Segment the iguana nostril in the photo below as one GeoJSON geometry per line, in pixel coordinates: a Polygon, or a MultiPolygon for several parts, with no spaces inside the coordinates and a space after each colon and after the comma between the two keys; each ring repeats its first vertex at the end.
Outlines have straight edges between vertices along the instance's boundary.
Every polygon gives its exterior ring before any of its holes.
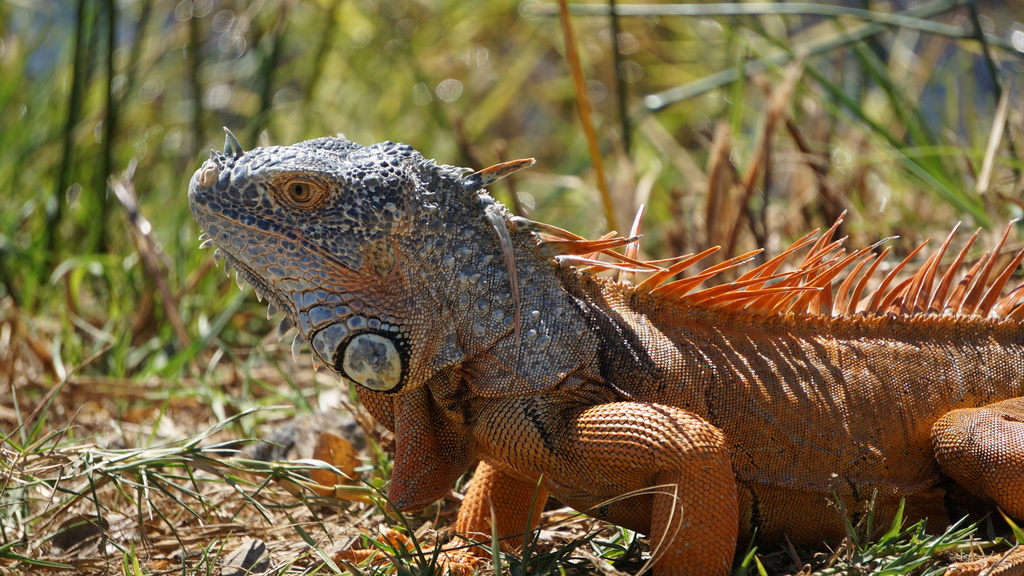
{"type": "Polygon", "coordinates": [[[198,179],[199,184],[205,187],[210,187],[216,182],[220,172],[218,165],[213,161],[207,160],[199,170],[198,179]]]}

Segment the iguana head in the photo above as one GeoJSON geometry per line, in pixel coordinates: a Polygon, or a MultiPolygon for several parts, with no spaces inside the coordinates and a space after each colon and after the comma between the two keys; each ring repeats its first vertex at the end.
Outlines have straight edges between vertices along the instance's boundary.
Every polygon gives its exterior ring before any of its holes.
{"type": "Polygon", "coordinates": [[[275,308],[285,313],[282,333],[293,325],[300,331],[292,350],[308,341],[315,359],[364,387],[380,392],[399,392],[419,385],[436,372],[459,361],[464,355],[456,324],[468,324],[470,331],[483,325],[480,336],[496,337],[509,330],[509,320],[494,312],[479,326],[464,318],[455,318],[448,298],[472,299],[467,309],[486,293],[490,267],[502,267],[502,248],[494,229],[495,204],[482,190],[483,185],[502,176],[509,168],[468,175],[465,169],[437,165],[406,145],[386,142],[365,147],[341,138],[321,138],[287,146],[264,147],[245,152],[229,132],[224,152],[213,152],[192,178],[189,188],[190,208],[217,254],[275,308]],[[441,286],[464,279],[462,291],[441,286]]]}

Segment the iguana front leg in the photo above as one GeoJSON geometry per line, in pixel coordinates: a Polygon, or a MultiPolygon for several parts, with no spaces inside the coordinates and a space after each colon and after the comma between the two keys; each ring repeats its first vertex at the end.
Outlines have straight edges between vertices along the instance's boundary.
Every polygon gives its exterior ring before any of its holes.
{"type": "MultiPolygon", "coordinates": [[[[460,509],[456,525],[456,533],[474,542],[492,542],[492,519],[497,520],[502,549],[507,552],[521,553],[525,534],[539,527],[542,513],[548,497],[548,491],[537,482],[525,480],[517,476],[511,476],[482,461],[478,465],[460,509]]],[[[474,553],[481,556],[488,556],[487,550],[477,549],[474,553]]]]}
{"type": "Polygon", "coordinates": [[[959,409],[948,412],[932,426],[932,439],[937,461],[944,472],[967,490],[980,497],[992,500],[1006,513],[1019,520],[1024,519],[1024,398],[1014,398],[976,408],[959,409]]]}
{"type": "MultiPolygon", "coordinates": [[[[487,479],[489,490],[471,490],[471,500],[462,505],[469,510],[487,509],[486,503],[475,501],[495,492],[503,501],[518,495],[522,509],[528,509],[534,491],[524,489],[540,477],[542,486],[562,502],[589,514],[649,535],[657,575],[728,574],[732,563],[738,532],[737,488],[722,432],[698,416],[677,408],[656,404],[625,402],[580,406],[578,399],[543,395],[482,400],[473,429],[481,457],[510,480],[503,485],[501,476],[487,479]],[[640,495],[612,502],[617,497],[641,491],[640,495]]],[[[508,525],[499,519],[499,529],[508,525]]]]}
{"type": "MultiPolygon", "coordinates": [[[[937,461],[944,472],[961,486],[977,496],[993,501],[1006,513],[1019,520],[1024,519],[1024,398],[1014,398],[980,407],[954,410],[947,413],[932,426],[932,440],[937,461]]],[[[978,561],[954,565],[945,573],[949,576],[959,575],[996,574],[1003,576],[1019,576],[1024,574],[1024,555],[1018,547],[1003,556],[986,558],[978,561]]]]}

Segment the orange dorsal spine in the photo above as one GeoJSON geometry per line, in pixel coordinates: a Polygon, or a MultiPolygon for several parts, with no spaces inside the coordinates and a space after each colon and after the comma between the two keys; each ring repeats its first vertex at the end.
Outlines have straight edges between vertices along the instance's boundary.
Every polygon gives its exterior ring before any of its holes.
{"type": "Polygon", "coordinates": [[[941,261],[950,248],[959,223],[947,236],[939,248],[908,276],[905,271],[929,242],[920,243],[909,255],[882,275],[882,265],[891,249],[876,251],[888,238],[846,255],[844,245],[846,238],[832,240],[842,218],[817,238],[818,230],[803,236],[778,255],[725,283],[696,291],[698,287],[718,278],[752,260],[761,250],[751,251],[677,279],[720,248],[716,246],[700,252],[666,260],[639,260],[640,225],[638,215],[627,238],[608,235],[593,241],[545,224],[532,222],[520,229],[532,232],[545,253],[564,265],[573,265],[588,273],[612,270],[623,273],[619,281],[638,293],[684,306],[737,310],[764,315],[799,314],[834,316],[933,315],[992,318],[1018,322],[1024,321],[1024,284],[1003,293],[1024,259],[1024,249],[1000,266],[998,262],[1015,221],[1009,224],[994,248],[969,267],[964,263],[979,234],[975,231],[939,278],[941,261]],[[805,247],[808,253],[792,269],[782,270],[805,247]],[[637,284],[631,282],[636,274],[647,274],[637,284]]]}

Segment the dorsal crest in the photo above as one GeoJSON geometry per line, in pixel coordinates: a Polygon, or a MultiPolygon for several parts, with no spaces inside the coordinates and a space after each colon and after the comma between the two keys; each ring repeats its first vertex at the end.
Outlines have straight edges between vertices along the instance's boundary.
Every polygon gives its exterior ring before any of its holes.
{"type": "Polygon", "coordinates": [[[888,247],[878,250],[889,238],[850,253],[844,246],[846,238],[833,238],[843,219],[842,215],[823,235],[816,230],[799,239],[781,253],[728,282],[705,288],[700,287],[752,261],[761,250],[752,251],[692,273],[693,268],[720,249],[716,246],[701,252],[664,260],[638,260],[635,255],[640,236],[636,224],[628,237],[617,237],[614,232],[591,241],[554,226],[522,219],[512,219],[519,230],[534,233],[543,252],[561,264],[575,265],[580,273],[616,271],[630,278],[637,273],[647,276],[631,288],[636,292],[683,305],[768,315],[794,314],[839,317],[862,316],[907,316],[936,315],[991,318],[1020,322],[1024,319],[1024,306],[1018,305],[1024,293],[1024,284],[1002,294],[1024,258],[1024,249],[1001,266],[998,262],[1014,221],[1009,224],[995,247],[969,266],[965,265],[966,255],[979,236],[974,232],[950,264],[944,267],[940,264],[952,243],[959,224],[917,270],[906,272],[911,262],[929,243],[925,241],[884,274],[882,265],[892,249],[888,247]],[[796,263],[796,253],[806,249],[803,259],[796,263]],[[676,278],[689,270],[688,277],[676,278]],[[625,245],[625,254],[617,251],[625,245]]]}

